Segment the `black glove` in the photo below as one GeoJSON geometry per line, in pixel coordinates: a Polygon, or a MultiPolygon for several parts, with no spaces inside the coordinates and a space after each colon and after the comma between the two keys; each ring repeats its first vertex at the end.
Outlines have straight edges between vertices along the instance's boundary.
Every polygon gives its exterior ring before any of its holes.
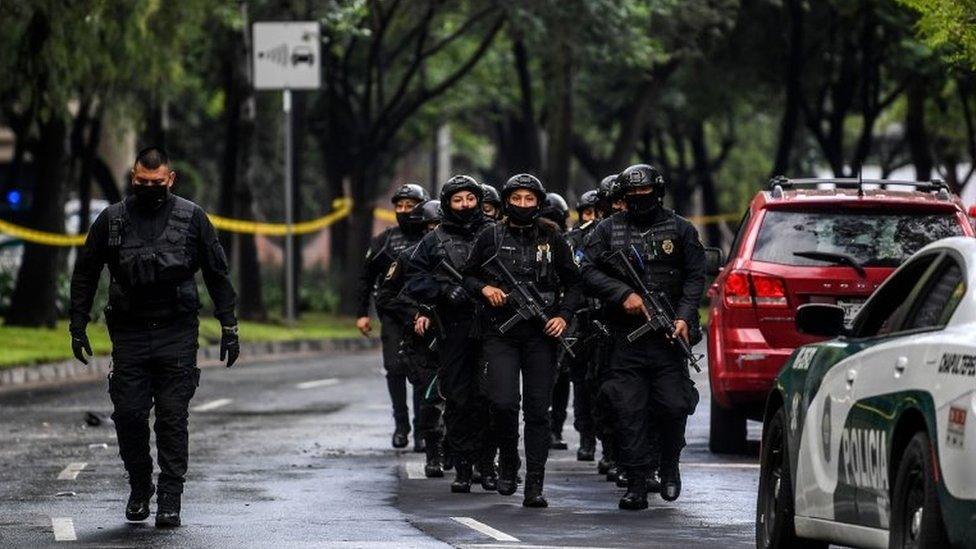
{"type": "Polygon", "coordinates": [[[222,327],[222,333],[220,345],[220,361],[227,360],[226,367],[230,368],[236,361],[240,353],[240,348],[238,332],[238,325],[226,326],[222,327]]]}
{"type": "Polygon", "coordinates": [[[468,294],[463,287],[456,285],[452,285],[446,292],[446,297],[449,302],[456,305],[462,304],[468,301],[468,294]]]}
{"type": "Polygon", "coordinates": [[[81,362],[87,365],[89,360],[93,355],[85,329],[75,329],[71,330],[71,345],[74,356],[81,362]]]}

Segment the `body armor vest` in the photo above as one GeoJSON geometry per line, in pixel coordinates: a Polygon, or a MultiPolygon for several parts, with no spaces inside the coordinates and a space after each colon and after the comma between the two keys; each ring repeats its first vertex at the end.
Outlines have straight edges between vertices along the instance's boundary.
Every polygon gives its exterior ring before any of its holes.
{"type": "Polygon", "coordinates": [[[118,253],[118,272],[114,273],[110,285],[110,306],[120,312],[136,316],[161,317],[181,313],[194,312],[199,309],[200,305],[194,273],[193,263],[187,243],[194,205],[185,199],[174,197],[175,202],[165,227],[155,239],[146,239],[141,236],[130,221],[124,203],[119,203],[117,214],[110,218],[108,247],[118,253]]]}
{"type": "Polygon", "coordinates": [[[532,282],[542,294],[546,301],[546,305],[552,305],[555,301],[555,294],[558,288],[558,279],[553,266],[553,258],[555,251],[551,243],[551,236],[559,236],[539,229],[532,239],[519,238],[513,235],[509,227],[503,224],[499,224],[492,228],[494,232],[495,252],[498,258],[519,282],[532,282]]]}
{"type": "Polygon", "coordinates": [[[675,214],[671,214],[645,227],[639,227],[621,215],[616,215],[610,218],[612,228],[610,245],[611,251],[623,250],[633,263],[636,269],[649,289],[665,292],[673,302],[681,295],[683,272],[683,251],[680,242],[675,214]]]}
{"type": "Polygon", "coordinates": [[[416,240],[409,240],[403,231],[396,227],[387,230],[387,237],[383,245],[377,253],[376,258],[386,255],[389,263],[395,261],[401,252],[416,242],[416,240]]]}
{"type": "Polygon", "coordinates": [[[438,246],[440,250],[438,254],[447,258],[450,263],[454,268],[459,270],[463,268],[474,247],[475,239],[475,234],[468,235],[467,237],[459,234],[453,234],[445,230],[441,225],[434,229],[434,233],[438,241],[438,246]]]}

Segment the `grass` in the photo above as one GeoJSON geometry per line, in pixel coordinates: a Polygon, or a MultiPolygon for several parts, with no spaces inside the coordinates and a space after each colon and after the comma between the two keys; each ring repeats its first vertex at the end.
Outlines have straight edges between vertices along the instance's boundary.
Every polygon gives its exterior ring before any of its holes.
{"type": "MultiPolygon", "coordinates": [[[[0,368],[5,368],[65,360],[73,357],[69,340],[67,322],[63,320],[53,329],[0,326],[0,368]]],[[[264,323],[240,321],[240,335],[242,342],[258,342],[361,337],[352,319],[317,313],[305,314],[293,327],[274,321],[264,323]]],[[[111,346],[105,324],[95,323],[88,327],[88,336],[95,355],[106,355],[110,353],[111,346]]],[[[202,318],[200,329],[200,345],[211,345],[219,342],[220,326],[214,318],[202,318]]]]}

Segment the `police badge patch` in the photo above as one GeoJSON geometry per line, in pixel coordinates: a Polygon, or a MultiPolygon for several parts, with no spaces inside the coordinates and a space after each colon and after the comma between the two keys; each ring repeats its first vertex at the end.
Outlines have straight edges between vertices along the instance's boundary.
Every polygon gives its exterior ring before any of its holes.
{"type": "Polygon", "coordinates": [[[385,276],[385,280],[391,280],[395,276],[398,266],[398,262],[394,260],[391,264],[385,276]]]}
{"type": "Polygon", "coordinates": [[[667,239],[662,242],[661,248],[664,253],[669,255],[674,252],[674,245],[673,240],[667,239]]]}

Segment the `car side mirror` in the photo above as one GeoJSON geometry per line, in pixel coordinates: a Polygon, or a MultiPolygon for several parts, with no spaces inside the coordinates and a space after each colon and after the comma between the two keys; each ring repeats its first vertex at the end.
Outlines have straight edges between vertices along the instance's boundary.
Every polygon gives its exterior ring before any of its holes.
{"type": "Polygon", "coordinates": [[[798,331],[805,334],[831,338],[846,334],[844,309],[837,305],[817,303],[800,305],[797,310],[795,321],[798,331]]]}
{"type": "Polygon", "coordinates": [[[721,249],[716,247],[704,247],[705,257],[705,267],[706,273],[710,276],[717,276],[724,264],[724,255],[721,249]]]}

